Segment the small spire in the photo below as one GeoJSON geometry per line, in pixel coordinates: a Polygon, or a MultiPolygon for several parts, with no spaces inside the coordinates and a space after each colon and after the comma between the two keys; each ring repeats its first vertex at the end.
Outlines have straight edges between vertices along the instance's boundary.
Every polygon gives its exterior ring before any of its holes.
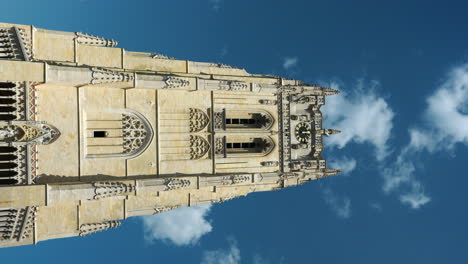
{"type": "Polygon", "coordinates": [[[322,92],[323,90],[324,95],[335,95],[340,93],[340,91],[335,89],[330,88],[322,87],[322,92]]]}
{"type": "Polygon", "coordinates": [[[327,136],[341,133],[341,131],[336,129],[324,129],[324,134],[327,136]]]}
{"type": "Polygon", "coordinates": [[[341,171],[340,170],[327,168],[324,173],[325,178],[326,177],[336,175],[341,173],[341,171]]]}

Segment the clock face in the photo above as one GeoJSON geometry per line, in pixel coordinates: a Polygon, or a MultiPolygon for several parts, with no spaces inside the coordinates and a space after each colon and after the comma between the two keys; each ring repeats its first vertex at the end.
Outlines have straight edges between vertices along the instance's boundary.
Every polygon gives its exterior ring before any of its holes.
{"type": "Polygon", "coordinates": [[[311,128],[309,123],[306,123],[302,122],[298,124],[297,123],[295,130],[295,135],[297,139],[300,143],[308,143],[311,137],[311,128]]]}

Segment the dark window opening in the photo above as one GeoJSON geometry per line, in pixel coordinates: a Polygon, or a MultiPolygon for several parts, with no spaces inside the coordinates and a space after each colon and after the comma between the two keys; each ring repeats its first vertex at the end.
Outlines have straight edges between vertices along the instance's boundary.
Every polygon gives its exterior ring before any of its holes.
{"type": "Polygon", "coordinates": [[[1,180],[0,181],[0,185],[13,185],[18,183],[18,181],[14,179],[3,179],[1,180]]]}
{"type": "Polygon", "coordinates": [[[0,112],[13,112],[17,109],[15,107],[7,106],[0,106],[0,112]]]}
{"type": "Polygon", "coordinates": [[[3,177],[12,177],[17,175],[18,173],[17,171],[9,170],[7,171],[0,171],[0,178],[3,177]]]}
{"type": "Polygon", "coordinates": [[[226,144],[226,148],[228,153],[255,153],[259,151],[259,144],[258,144],[254,141],[252,142],[227,142],[226,144]]]}
{"type": "Polygon", "coordinates": [[[0,169],[11,169],[17,167],[17,164],[15,163],[0,163],[0,169]]]}
{"type": "Polygon", "coordinates": [[[0,104],[13,104],[17,101],[15,99],[7,98],[0,98],[0,104]]]}
{"type": "Polygon", "coordinates": [[[12,147],[8,146],[7,147],[3,146],[1,147],[0,148],[0,153],[10,153],[18,150],[17,149],[16,147],[12,147]]]}
{"type": "Polygon", "coordinates": [[[108,136],[108,132],[106,131],[94,131],[93,134],[94,137],[97,138],[107,137],[108,136]]]}
{"type": "Polygon", "coordinates": [[[17,156],[13,155],[9,154],[11,155],[0,155],[0,161],[4,161],[15,160],[17,159],[17,156]]]}
{"type": "Polygon", "coordinates": [[[0,114],[0,120],[2,121],[6,121],[15,120],[16,118],[16,116],[15,115],[7,114],[0,114]]]}
{"type": "Polygon", "coordinates": [[[0,90],[0,96],[12,96],[16,94],[16,93],[15,91],[5,90],[0,90]]]}
{"type": "Polygon", "coordinates": [[[12,88],[16,86],[16,84],[9,82],[0,82],[0,88],[12,88]]]}
{"type": "Polygon", "coordinates": [[[251,118],[250,119],[246,118],[240,119],[236,118],[229,118],[227,119],[226,120],[226,124],[231,125],[229,124],[234,124],[239,125],[237,124],[246,125],[251,125],[256,123],[256,120],[251,118]]]}

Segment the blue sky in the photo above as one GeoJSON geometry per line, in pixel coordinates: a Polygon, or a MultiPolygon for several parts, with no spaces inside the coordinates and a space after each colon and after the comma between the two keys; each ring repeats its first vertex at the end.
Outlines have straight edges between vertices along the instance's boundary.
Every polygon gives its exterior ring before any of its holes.
{"type": "Polygon", "coordinates": [[[464,1],[320,1],[235,0],[109,1],[76,0],[72,1],[1,1],[1,21],[66,31],[78,31],[115,39],[127,50],[158,52],[182,59],[219,62],[244,68],[253,73],[273,74],[334,87],[343,91],[341,95],[330,98],[324,110],[328,126],[343,130],[342,134],[328,138],[325,156],[346,173],[301,186],[273,192],[258,193],[209,207],[187,208],[147,218],[132,218],[123,223],[121,228],[80,238],[72,238],[42,242],[37,245],[0,250],[3,263],[92,263],[100,261],[104,263],[414,263],[468,263],[468,219],[466,187],[468,183],[466,168],[468,137],[468,4],[464,1]]]}

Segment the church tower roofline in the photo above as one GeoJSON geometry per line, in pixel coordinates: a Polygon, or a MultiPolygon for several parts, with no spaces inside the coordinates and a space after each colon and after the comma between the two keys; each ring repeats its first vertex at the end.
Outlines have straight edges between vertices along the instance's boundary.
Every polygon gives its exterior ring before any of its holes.
{"type": "Polygon", "coordinates": [[[0,149],[0,248],[30,244],[59,237],[82,236],[118,227],[122,221],[130,217],[160,213],[180,207],[219,203],[254,192],[272,191],[339,174],[339,170],[329,168],[321,152],[325,149],[323,137],[338,134],[340,130],[323,128],[324,118],[320,109],[326,104],[327,96],[338,94],[338,90],[275,76],[252,74],[243,69],[223,64],[178,59],[157,53],[129,51],[117,46],[117,41],[78,32],[64,32],[14,24],[0,23],[0,149]]]}

